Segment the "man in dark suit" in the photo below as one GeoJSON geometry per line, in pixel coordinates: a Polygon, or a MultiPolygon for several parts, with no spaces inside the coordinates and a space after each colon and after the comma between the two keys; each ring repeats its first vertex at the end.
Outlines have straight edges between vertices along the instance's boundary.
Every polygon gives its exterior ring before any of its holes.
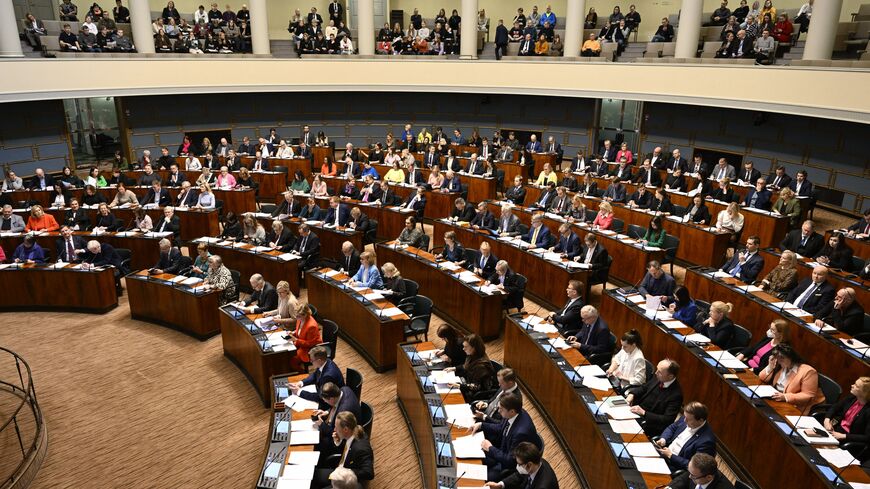
{"type": "Polygon", "coordinates": [[[90,224],[90,220],[86,211],[80,207],[78,199],[74,198],[69,201],[70,208],[65,213],[63,223],[73,228],[73,230],[82,231],[88,230],[90,224]]]}
{"type": "Polygon", "coordinates": [[[473,229],[484,229],[491,230],[496,228],[496,222],[495,217],[492,212],[489,211],[488,206],[486,202],[480,202],[477,206],[477,211],[474,217],[471,221],[471,225],[473,229]]]}
{"type": "Polygon", "coordinates": [[[505,199],[516,205],[523,205],[527,192],[524,185],[522,176],[517,175],[514,180],[514,185],[509,188],[505,191],[505,199]]]}
{"type": "Polygon", "coordinates": [[[513,451],[521,442],[538,443],[538,435],[532,419],[523,408],[523,399],[515,394],[509,394],[501,397],[499,402],[502,421],[497,423],[491,422],[478,422],[471,428],[474,433],[482,431],[485,437],[482,447],[485,454],[484,462],[488,467],[488,481],[502,481],[502,471],[513,471],[516,465],[516,461],[511,455],[513,451]]]}
{"type": "Polygon", "coordinates": [[[556,183],[550,182],[547,187],[547,189],[543,191],[537,201],[529,206],[530,208],[546,209],[549,207],[552,201],[556,196],[556,183]]]}
{"type": "Polygon", "coordinates": [[[796,173],[796,178],[790,182],[789,186],[795,193],[796,197],[811,197],[813,193],[813,185],[807,178],[807,174],[806,170],[801,170],[796,173]]]}
{"type": "Polygon", "coordinates": [[[683,404],[683,394],[677,378],[680,367],[677,362],[669,359],[664,359],[658,363],[654,377],[641,386],[629,387],[626,399],[631,406],[631,411],[640,417],[645,435],[652,437],[661,435],[665,428],[670,425],[679,413],[683,404]]]}
{"type": "MultiPolygon", "coordinates": [[[[410,185],[415,186],[426,184],[426,180],[423,178],[422,174],[419,169],[415,166],[413,170],[409,170],[405,176],[405,183],[410,185]]],[[[386,180],[382,180],[382,183],[387,181],[386,180]]]]}
{"type": "Polygon", "coordinates": [[[586,173],[590,171],[595,175],[603,178],[609,176],[609,166],[606,160],[602,159],[596,159],[591,168],[593,168],[586,173]]]}
{"type": "Polygon", "coordinates": [[[113,272],[115,281],[116,289],[119,295],[123,292],[120,279],[129,272],[123,264],[120,256],[112,246],[108,244],[102,244],[95,240],[92,240],[87,243],[87,250],[83,256],[83,262],[95,267],[106,267],[110,266],[114,267],[113,272]]]}
{"type": "Polygon", "coordinates": [[[499,150],[495,161],[506,161],[508,162],[513,161],[514,153],[511,147],[504,144],[499,150]]]}
{"type": "Polygon", "coordinates": [[[346,205],[341,204],[339,197],[333,195],[330,199],[330,206],[327,212],[324,222],[325,225],[342,227],[346,226],[350,218],[350,213],[346,205]]]}
{"type": "Polygon", "coordinates": [[[360,256],[358,252],[350,241],[345,241],[342,245],[341,251],[343,255],[339,263],[339,270],[352,277],[356,274],[360,267],[360,256]]]}
{"type": "Polygon", "coordinates": [[[556,142],[554,136],[549,136],[547,143],[543,148],[544,152],[556,155],[556,166],[561,168],[561,164],[563,156],[563,152],[562,148],[560,144],[556,142]]]}
{"type": "Polygon", "coordinates": [[[261,151],[256,151],[254,161],[250,165],[250,170],[255,172],[262,171],[269,171],[269,165],[268,160],[264,159],[261,151]]]}
{"type": "Polygon", "coordinates": [[[646,159],[650,160],[652,167],[658,170],[665,170],[670,168],[673,172],[673,167],[668,167],[668,163],[667,158],[663,153],[661,147],[655,147],[652,153],[648,154],[646,159]]]}
{"type": "Polygon", "coordinates": [[[253,293],[248,299],[241,301],[241,305],[248,314],[260,314],[277,309],[278,305],[278,295],[274,286],[265,280],[261,274],[255,274],[250,277],[250,283],[253,293]]]}
{"type": "Polygon", "coordinates": [[[716,459],[712,456],[705,453],[697,453],[691,457],[686,470],[672,480],[668,486],[672,489],[696,489],[700,487],[707,489],[734,489],[733,485],[718,469],[716,459]]]}
{"type": "Polygon", "coordinates": [[[597,197],[598,188],[597,184],[590,174],[588,173],[583,177],[583,181],[577,190],[578,193],[583,196],[597,197]]]}
{"type": "Polygon", "coordinates": [[[291,393],[307,400],[318,403],[321,409],[328,409],[328,405],[323,401],[319,394],[325,384],[332,383],[337,386],[342,387],[345,385],[344,378],[340,370],[333,360],[329,359],[328,350],[325,346],[316,346],[309,350],[309,356],[314,370],[304,379],[288,385],[291,393]],[[314,393],[301,390],[306,385],[314,385],[316,389],[314,393]]]}
{"type": "Polygon", "coordinates": [[[633,208],[648,209],[652,201],[652,194],[648,191],[646,187],[642,185],[637,187],[637,190],[628,197],[628,206],[633,208]]]}
{"type": "MultiPolygon", "coordinates": [[[[366,438],[362,427],[358,423],[356,417],[350,412],[340,412],[336,417],[333,435],[333,445],[332,450],[322,451],[321,461],[326,456],[336,453],[341,454],[338,467],[349,469],[354,473],[359,484],[363,484],[374,478],[374,468],[373,453],[370,442],[366,438]]],[[[317,466],[311,487],[327,488],[332,486],[329,477],[334,468],[317,466]]]]}
{"type": "Polygon", "coordinates": [[[350,216],[347,226],[354,230],[359,231],[365,234],[369,230],[371,225],[368,217],[361,211],[359,207],[355,207],[351,209],[350,216]]]}
{"type": "MultiPolygon", "coordinates": [[[[328,7],[328,11],[330,19],[334,21],[334,25],[337,27],[339,23],[342,19],[344,10],[343,6],[337,0],[333,0],[328,7]]],[[[308,133],[308,131],[305,132],[308,133]]]]}
{"type": "Polygon", "coordinates": [[[498,260],[491,252],[491,247],[487,241],[482,241],[479,248],[479,254],[476,258],[473,268],[474,273],[483,277],[488,277],[495,272],[496,265],[498,260]]]}
{"type": "Polygon", "coordinates": [[[270,247],[278,251],[284,252],[284,253],[292,251],[295,244],[295,239],[289,228],[285,227],[282,221],[276,220],[272,222],[272,230],[266,234],[266,241],[270,247]]]}
{"type": "Polygon", "coordinates": [[[586,264],[591,267],[590,280],[595,281],[600,281],[604,280],[604,276],[607,271],[609,253],[604,247],[597,242],[597,239],[593,233],[587,233],[584,239],[584,246],[581,252],[574,259],[575,262],[586,264]]]}
{"type": "Polygon", "coordinates": [[[347,162],[349,160],[355,162],[361,162],[361,155],[358,149],[354,148],[353,143],[346,143],[346,150],[344,154],[340,159],[347,162]]]}
{"type": "Polygon", "coordinates": [[[746,248],[734,254],[730,260],[724,264],[720,270],[734,277],[738,278],[746,284],[753,284],[757,279],[764,265],[764,260],[758,253],[760,242],[760,238],[754,235],[747,238],[746,248]]]}
{"type": "Polygon", "coordinates": [[[737,172],[737,180],[740,182],[749,183],[753,183],[757,182],[761,175],[760,171],[754,169],[754,165],[752,161],[746,161],[743,165],[743,169],[737,172]]]}
{"type": "Polygon", "coordinates": [[[816,318],[824,317],[831,307],[836,293],[834,288],[827,280],[828,271],[827,267],[819,265],[814,268],[811,277],[801,280],[796,288],[791,291],[787,298],[788,302],[811,314],[816,318]]]}
{"type": "Polygon", "coordinates": [[[579,330],[564,329],[561,334],[566,335],[566,342],[572,347],[580,351],[585,356],[600,353],[607,353],[615,346],[611,344],[609,327],[601,317],[599,311],[594,307],[590,305],[586,305],[581,308],[580,315],[580,326],[579,330]]]}
{"type": "Polygon", "coordinates": [[[45,174],[44,170],[42,168],[38,168],[35,170],[35,174],[32,178],[29,187],[32,190],[44,190],[54,186],[55,184],[53,177],[45,174]]]}
{"type": "Polygon", "coordinates": [[[293,217],[298,216],[301,211],[301,205],[295,202],[294,193],[292,190],[288,190],[283,194],[284,200],[273,211],[270,215],[274,218],[281,216],[286,216],[293,217]]]}
{"type": "Polygon", "coordinates": [[[181,185],[181,189],[176,199],[176,206],[181,207],[191,207],[196,205],[198,201],[198,193],[196,189],[192,188],[191,183],[185,180],[181,185]]]}
{"type": "Polygon", "coordinates": [[[515,447],[512,452],[517,467],[522,467],[524,473],[515,472],[510,475],[493,487],[508,489],[559,489],[558,481],[554,471],[548,462],[542,458],[540,449],[532,443],[522,442],[515,447]]]}
{"type": "Polygon", "coordinates": [[[436,152],[436,148],[434,145],[430,145],[427,152],[423,158],[423,166],[431,169],[433,166],[438,165],[440,166],[440,155],[436,152]]]}
{"type": "Polygon", "coordinates": [[[815,321],[816,326],[821,327],[828,324],[847,334],[854,336],[862,332],[864,324],[864,316],[865,312],[860,303],[856,301],[856,290],[850,287],[846,287],[838,290],[831,306],[818,314],[816,316],[822,318],[815,321]]]}
{"type": "Polygon", "coordinates": [[[572,261],[575,256],[579,255],[581,247],[580,238],[572,230],[570,224],[566,223],[562,223],[559,227],[559,237],[554,247],[549,250],[558,253],[572,261]]]}
{"type": "Polygon", "coordinates": [[[144,198],[139,201],[140,205],[156,204],[157,206],[162,207],[171,205],[171,199],[168,190],[161,187],[161,183],[155,180],[152,183],[150,188],[144,198]]]}
{"type": "MultiPolygon", "coordinates": [[[[379,182],[381,193],[379,199],[381,205],[390,206],[396,205],[402,201],[390,188],[390,182],[386,180],[382,180],[379,182]]],[[[418,170],[414,171],[419,174],[418,170]]]]}
{"type": "Polygon", "coordinates": [[[870,235],[870,206],[863,211],[863,217],[847,228],[848,235],[857,239],[867,239],[870,235]]]}
{"type": "Polygon", "coordinates": [[[425,187],[421,186],[416,189],[416,191],[409,194],[406,199],[401,205],[402,208],[413,209],[416,213],[416,217],[421,221],[427,200],[425,196],[425,187]]]}
{"type": "Polygon", "coordinates": [[[441,188],[441,191],[452,192],[462,192],[462,186],[460,178],[458,174],[451,170],[448,170],[445,175],[445,179],[441,188]]]}
{"type": "Polygon", "coordinates": [[[616,168],[610,173],[611,177],[616,181],[625,183],[629,183],[634,179],[631,166],[627,163],[627,159],[623,157],[616,168]]]}
{"type": "Polygon", "coordinates": [[[697,453],[705,453],[715,457],[715,447],[716,441],[713,431],[707,422],[708,410],[706,406],[698,402],[691,402],[683,407],[683,416],[664,430],[661,437],[656,440],[657,449],[664,458],[672,471],[683,470],[687,469],[690,458],[697,453]]]}
{"type": "Polygon", "coordinates": [[[368,175],[364,179],[364,185],[360,192],[361,198],[359,199],[366,203],[379,201],[381,196],[381,190],[380,185],[376,182],[372,176],[368,175]]]}
{"type": "Polygon", "coordinates": [[[786,187],[789,187],[792,180],[790,176],[786,172],[784,166],[780,166],[776,168],[775,172],[767,176],[766,181],[767,186],[771,188],[775,191],[779,190],[786,187]]]}
{"type": "Polygon", "coordinates": [[[635,177],[634,182],[640,185],[653,186],[657,187],[661,185],[661,178],[658,170],[652,167],[650,160],[646,159],[643,163],[641,168],[635,177]]]}
{"type": "Polygon", "coordinates": [[[174,214],[174,209],[170,207],[163,208],[164,216],[154,224],[153,231],[158,233],[167,232],[172,232],[174,237],[178,237],[180,233],[180,218],[174,214]]]}
{"type": "Polygon", "coordinates": [[[337,415],[343,412],[349,412],[353,414],[355,418],[360,419],[360,402],[352,389],[347,386],[339,387],[331,381],[324,384],[320,392],[321,403],[322,402],[328,405],[328,409],[318,410],[314,413],[315,421],[315,426],[320,430],[320,446],[318,449],[322,451],[330,451],[334,446],[332,436],[335,426],[337,415]]]}
{"type": "Polygon", "coordinates": [[[599,152],[602,161],[607,162],[612,162],[616,161],[617,150],[612,144],[611,140],[605,140],[602,147],[599,152]]]}
{"type": "Polygon", "coordinates": [[[607,188],[601,198],[606,201],[619,202],[625,202],[626,198],[626,189],[624,185],[618,181],[614,180],[607,188]]]}
{"type": "Polygon", "coordinates": [[[531,225],[526,236],[522,239],[531,244],[533,248],[540,248],[547,247],[550,242],[551,234],[548,227],[543,224],[542,214],[535,214],[531,220],[531,225]]]}
{"type": "Polygon", "coordinates": [[[698,171],[706,170],[707,168],[705,164],[701,162],[701,158],[700,155],[695,156],[695,165],[690,169],[686,159],[682,157],[679,149],[674,149],[672,152],[672,156],[668,162],[666,168],[672,172],[677,168],[681,168],[685,174],[689,170],[693,170],[692,173],[697,168],[698,171]]]}
{"type": "Polygon", "coordinates": [[[151,269],[152,273],[157,274],[167,273],[172,274],[176,274],[180,272],[184,263],[182,254],[177,247],[173,247],[171,241],[165,238],[160,240],[159,244],[160,256],[158,263],[151,269]]]}
{"type": "Polygon", "coordinates": [[[518,386],[515,372],[510,368],[503,368],[497,372],[497,377],[499,385],[498,391],[487,401],[480,401],[473,403],[471,407],[474,412],[474,417],[479,421],[499,422],[503,420],[499,411],[501,397],[510,394],[516,395],[522,398],[522,393],[518,386]]]}
{"type": "Polygon", "coordinates": [[[764,179],[760,177],[755,180],[755,187],[749,191],[741,204],[748,207],[769,211],[771,207],[771,199],[772,195],[771,191],[766,188],[764,179]]]}
{"type": "Polygon", "coordinates": [[[345,167],[341,175],[347,176],[351,176],[355,179],[361,178],[363,166],[362,164],[354,160],[349,158],[345,158],[344,160],[339,160],[345,162],[345,167]]]}
{"type": "Polygon", "coordinates": [[[524,38],[520,42],[518,52],[518,56],[535,56],[534,45],[531,35],[527,33],[524,38]]]}
{"type": "Polygon", "coordinates": [[[256,146],[250,142],[250,138],[248,136],[244,136],[242,142],[238,148],[238,153],[244,155],[250,155],[256,153],[256,146]]]}
{"type": "Polygon", "coordinates": [[[454,207],[449,217],[451,221],[471,222],[474,218],[475,214],[475,210],[474,206],[466,202],[463,198],[460,197],[454,200],[454,207]]]}
{"type": "Polygon", "coordinates": [[[182,172],[180,172],[177,164],[173,163],[170,167],[170,174],[167,180],[167,187],[180,187],[183,182],[187,181],[186,175],[182,172]]]}
{"type": "Polygon", "coordinates": [[[818,233],[814,232],[814,222],[806,219],[799,230],[791,230],[779,245],[780,250],[789,250],[803,256],[814,257],[824,247],[824,238],[818,233]]]}
{"type": "Polygon", "coordinates": [[[506,260],[499,260],[495,266],[495,271],[488,277],[487,284],[495,285],[498,290],[505,294],[503,301],[503,309],[517,308],[519,310],[523,308],[523,295],[524,289],[520,287],[520,278],[509,266],[506,260]]]}
{"type": "Polygon", "coordinates": [[[472,175],[481,175],[485,172],[484,164],[478,160],[477,153],[473,153],[469,159],[469,163],[463,171],[465,173],[472,175]]]}
{"type": "Polygon", "coordinates": [[[499,19],[495,35],[496,55],[496,59],[499,61],[506,51],[509,43],[509,34],[507,29],[504,25],[503,20],[499,19]]]}
{"type": "Polygon", "coordinates": [[[566,292],[568,299],[566,305],[558,311],[551,312],[547,318],[561,331],[576,331],[580,329],[581,323],[581,310],[584,305],[581,295],[583,291],[583,283],[578,280],[570,280],[567,285],[566,292]]]}
{"type": "Polygon", "coordinates": [[[293,248],[293,253],[298,255],[302,258],[301,270],[309,270],[317,265],[320,257],[320,241],[317,235],[311,232],[310,228],[307,224],[303,223],[299,225],[298,232],[300,237],[296,242],[293,248]]]}
{"type": "Polygon", "coordinates": [[[85,253],[87,245],[86,241],[81,237],[73,235],[73,231],[69,225],[63,225],[61,228],[61,236],[56,241],[56,255],[59,261],[67,263],[74,263],[82,260],[81,256],[85,253]]]}
{"type": "Polygon", "coordinates": [[[572,200],[567,191],[568,189],[564,186],[558,186],[556,189],[556,196],[551,200],[547,209],[550,212],[557,214],[566,214],[570,208],[572,200]]]}

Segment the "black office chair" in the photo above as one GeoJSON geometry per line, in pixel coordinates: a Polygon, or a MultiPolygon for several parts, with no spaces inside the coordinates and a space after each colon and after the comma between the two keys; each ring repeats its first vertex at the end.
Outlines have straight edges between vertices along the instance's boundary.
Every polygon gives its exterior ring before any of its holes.
{"type": "Polygon", "coordinates": [[[750,344],[752,337],[752,333],[740,325],[734,324],[734,334],[726,349],[730,352],[735,348],[739,352],[746,348],[750,344]]]}
{"type": "Polygon", "coordinates": [[[469,200],[467,199],[469,188],[468,184],[461,184],[460,196],[465,200],[469,200]]]}
{"type": "Polygon", "coordinates": [[[351,368],[347,368],[345,375],[345,383],[354,393],[358,399],[361,399],[361,395],[363,380],[363,376],[356,370],[351,368]]]}
{"type": "Polygon", "coordinates": [[[319,320],[318,309],[313,304],[309,303],[308,302],[308,306],[311,312],[311,316],[315,318],[319,323],[319,320]]]}
{"type": "Polygon", "coordinates": [[[362,426],[367,438],[371,440],[372,435],[373,415],[373,408],[369,404],[364,402],[360,402],[360,418],[357,423],[362,426]]]}
{"type": "Polygon", "coordinates": [[[545,446],[544,441],[540,434],[536,432],[535,436],[536,435],[537,440],[536,444],[538,447],[541,454],[543,455],[545,446]]]}
{"type": "Polygon", "coordinates": [[[190,257],[186,256],[182,256],[179,260],[180,264],[178,269],[181,276],[188,271],[193,265],[193,261],[190,257]]]}
{"type": "Polygon", "coordinates": [[[409,324],[404,328],[404,336],[405,340],[412,336],[418,339],[420,334],[424,335],[425,341],[428,341],[428,334],[433,306],[433,302],[430,298],[421,295],[417,295],[403,300],[398,307],[410,318],[409,324]]]}
{"type": "Polygon", "coordinates": [[[640,225],[630,224],[628,228],[627,235],[632,238],[637,239],[642,239],[646,233],[646,228],[640,225]]]}
{"type": "Polygon", "coordinates": [[[825,397],[825,404],[834,404],[839,398],[842,392],[842,388],[831,378],[821,373],[818,373],[818,385],[825,397]]]}
{"type": "Polygon", "coordinates": [[[601,367],[606,364],[610,362],[611,358],[617,342],[616,336],[611,332],[609,334],[609,346],[608,351],[603,352],[599,353],[594,353],[588,356],[589,363],[595,364],[601,367]]]}
{"type": "Polygon", "coordinates": [[[322,330],[321,332],[323,341],[324,342],[317,346],[323,346],[327,348],[328,352],[327,353],[329,359],[334,359],[336,351],[338,338],[339,327],[335,322],[327,319],[325,319],[320,322],[322,330]]]}
{"type": "Polygon", "coordinates": [[[652,362],[647,359],[645,359],[645,380],[650,380],[654,376],[656,368],[652,363],[652,362]]]}
{"type": "Polygon", "coordinates": [[[522,223],[520,223],[517,228],[517,230],[520,234],[521,236],[525,236],[528,234],[529,230],[529,226],[526,225],[522,223]]]}
{"type": "Polygon", "coordinates": [[[753,489],[752,487],[745,483],[737,479],[734,484],[735,489],[753,489]]]}
{"type": "Polygon", "coordinates": [[[224,201],[223,201],[219,199],[215,199],[215,208],[218,212],[219,220],[223,222],[224,212],[224,201]]]}
{"type": "Polygon", "coordinates": [[[678,217],[682,217],[688,212],[687,208],[681,205],[673,204],[673,215],[677,216],[678,217]]]}
{"type": "Polygon", "coordinates": [[[428,235],[424,234],[421,238],[421,242],[420,247],[423,251],[427,251],[429,250],[430,238],[428,235]]]}
{"type": "Polygon", "coordinates": [[[694,299],[695,303],[697,307],[699,316],[702,314],[706,317],[709,313],[710,307],[710,303],[699,299],[694,299]]]}
{"type": "Polygon", "coordinates": [[[369,228],[366,232],[364,236],[364,244],[372,244],[377,242],[377,237],[378,221],[374,219],[369,219],[369,228]]]}
{"type": "Polygon", "coordinates": [[[121,259],[121,275],[125,275],[130,273],[130,266],[132,255],[131,249],[119,248],[115,248],[115,250],[121,259]]]}
{"type": "Polygon", "coordinates": [[[273,203],[264,203],[260,205],[260,212],[263,213],[270,214],[274,212],[277,207],[277,205],[273,203]]]}
{"type": "Polygon", "coordinates": [[[673,275],[673,268],[680,242],[679,238],[666,233],[662,248],[666,251],[662,261],[663,264],[669,264],[671,275],[673,275]]]}
{"type": "MultiPolygon", "coordinates": [[[[870,343],[870,331],[866,332],[860,333],[852,337],[856,340],[866,344],[870,343]]],[[[870,315],[865,314],[864,319],[865,327],[865,331],[867,328],[867,324],[870,319],[870,315]]]]}
{"type": "Polygon", "coordinates": [[[406,292],[405,297],[413,297],[417,296],[419,289],[419,284],[413,280],[407,279],[402,279],[404,283],[406,292]]]}
{"type": "Polygon", "coordinates": [[[229,269],[231,274],[232,280],[235,286],[235,293],[231,300],[238,300],[240,291],[240,279],[241,275],[239,271],[233,269],[229,269]]]}
{"type": "Polygon", "coordinates": [[[613,218],[611,229],[613,231],[620,233],[622,232],[625,226],[625,222],[621,219],[613,218]]]}

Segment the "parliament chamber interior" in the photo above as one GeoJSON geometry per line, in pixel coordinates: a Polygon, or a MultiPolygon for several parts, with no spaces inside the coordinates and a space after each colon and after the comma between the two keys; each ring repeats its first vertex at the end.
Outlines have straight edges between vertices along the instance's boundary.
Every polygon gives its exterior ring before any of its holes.
{"type": "Polygon", "coordinates": [[[516,3],[499,0],[250,0],[246,4],[151,0],[0,0],[0,324],[0,488],[92,487],[310,489],[337,488],[677,489],[870,488],[870,154],[864,146],[870,136],[870,4],[857,0],[688,0],[626,3],[585,0],[516,3]]]}

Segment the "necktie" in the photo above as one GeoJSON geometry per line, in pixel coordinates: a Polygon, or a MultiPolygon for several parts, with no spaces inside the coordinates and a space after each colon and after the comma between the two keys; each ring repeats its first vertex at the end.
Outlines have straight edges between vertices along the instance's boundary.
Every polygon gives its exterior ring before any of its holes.
{"type": "Polygon", "coordinates": [[[777,176],[774,181],[773,184],[774,187],[778,187],[779,182],[781,177],[777,176]]]}
{"type": "Polygon", "coordinates": [[[724,173],[725,173],[724,169],[720,169],[719,173],[718,174],[717,180],[722,180],[724,177],[724,173]]]}
{"type": "Polygon", "coordinates": [[[747,181],[747,183],[750,179],[751,175],[750,171],[747,171],[745,175],[744,181],[747,181]]]}
{"type": "Polygon", "coordinates": [[[344,465],[347,455],[349,451],[350,444],[350,440],[347,440],[343,451],[342,456],[338,465],[340,467],[344,467],[344,465]]]}
{"type": "Polygon", "coordinates": [[[506,421],[504,430],[503,431],[503,440],[505,440],[506,439],[511,427],[511,426],[510,422],[506,421]]]}
{"type": "Polygon", "coordinates": [[[742,264],[738,261],[735,267],[732,269],[731,274],[732,277],[739,277],[740,272],[742,267],[742,264]]]}
{"type": "Polygon", "coordinates": [[[159,232],[163,232],[164,229],[167,223],[167,222],[164,218],[160,227],[159,232]]]}
{"type": "Polygon", "coordinates": [[[338,226],[339,224],[339,212],[340,208],[338,207],[336,207],[335,212],[335,225],[338,226]]]}
{"type": "Polygon", "coordinates": [[[808,236],[802,236],[802,238],[800,244],[801,247],[805,246],[808,239],[808,236]]]}
{"type": "Polygon", "coordinates": [[[537,239],[540,228],[541,227],[536,227],[532,235],[531,244],[534,245],[537,243],[537,239]]]}
{"type": "Polygon", "coordinates": [[[485,264],[487,259],[485,256],[481,255],[480,266],[481,269],[485,268],[485,264]]]}
{"type": "Polygon", "coordinates": [[[555,145],[553,144],[551,144],[550,152],[555,152],[555,145]]]}
{"type": "Polygon", "coordinates": [[[304,237],[301,243],[300,250],[300,251],[304,251],[305,250],[305,246],[307,241],[307,237],[308,236],[304,237]]]}
{"type": "Polygon", "coordinates": [[[795,305],[799,308],[802,309],[805,303],[818,287],[815,283],[812,283],[807,289],[798,299],[795,305]]]}
{"type": "Polygon", "coordinates": [[[594,253],[595,248],[590,248],[587,252],[586,257],[584,261],[587,264],[591,263],[591,260],[594,253]]]}
{"type": "Polygon", "coordinates": [[[67,240],[67,261],[72,262],[75,256],[75,252],[72,240],[71,238],[67,240]]]}

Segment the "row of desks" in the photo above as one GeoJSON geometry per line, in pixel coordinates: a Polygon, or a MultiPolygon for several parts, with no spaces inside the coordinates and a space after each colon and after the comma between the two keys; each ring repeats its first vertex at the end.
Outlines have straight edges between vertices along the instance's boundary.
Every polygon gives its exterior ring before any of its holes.
{"type": "Polygon", "coordinates": [[[267,282],[276,285],[281,281],[287,281],[292,292],[296,295],[300,295],[299,274],[299,255],[287,256],[279,251],[259,248],[253,244],[227,241],[216,238],[204,236],[196,239],[188,245],[188,256],[194,259],[197,255],[196,247],[200,242],[208,245],[210,254],[220,256],[225,266],[230,269],[237,270],[240,274],[240,286],[244,291],[251,292],[249,278],[255,274],[261,274],[267,282]]]}
{"type": "MultiPolygon", "coordinates": [[[[107,243],[116,248],[129,249],[131,253],[131,269],[145,269],[153,267],[159,260],[159,241],[163,238],[154,236],[148,236],[141,233],[125,232],[113,233],[109,232],[97,235],[87,232],[76,232],[72,234],[87,240],[96,240],[102,243],[107,243]]],[[[36,242],[40,247],[50,251],[54,262],[56,258],[55,254],[57,241],[62,236],[57,232],[48,233],[44,232],[35,236],[36,242]]],[[[12,251],[23,241],[24,233],[15,234],[5,233],[0,238],[0,246],[7,251],[7,255],[11,256],[12,251]]]]}
{"type": "Polygon", "coordinates": [[[3,285],[3,292],[0,296],[0,310],[6,311],[25,310],[68,310],[102,314],[118,306],[118,299],[114,276],[115,271],[113,267],[86,270],[74,265],[6,264],[0,271],[0,281],[3,285]]]}
{"type": "MultiPolygon", "coordinates": [[[[861,304],[865,311],[870,311],[870,279],[862,279],[856,275],[839,270],[828,268],[828,281],[838,290],[845,287],[851,287],[855,289],[856,295],[856,300],[861,304]]],[[[782,253],[773,249],[761,249],[758,254],[764,259],[764,265],[762,270],[758,277],[759,282],[768,273],[778,265],[782,253]]],[[[807,257],[803,257],[797,260],[797,268],[799,281],[811,277],[812,273],[814,260],[807,257]]]]}

